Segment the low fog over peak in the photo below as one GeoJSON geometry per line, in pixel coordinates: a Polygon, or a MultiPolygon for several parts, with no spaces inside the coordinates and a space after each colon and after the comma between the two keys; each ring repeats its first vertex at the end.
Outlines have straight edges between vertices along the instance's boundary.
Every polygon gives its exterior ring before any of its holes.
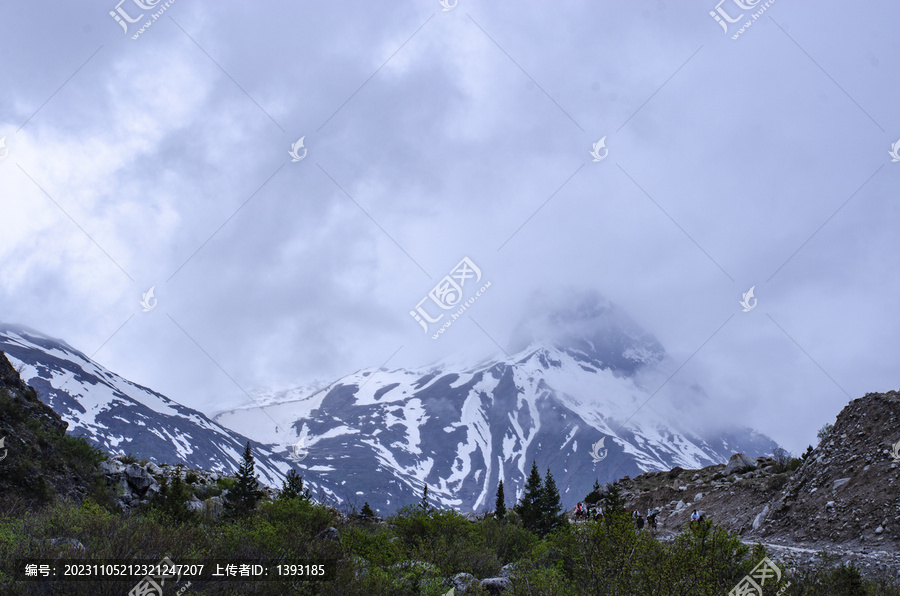
{"type": "Polygon", "coordinates": [[[646,408],[676,407],[682,387],[701,387],[709,397],[697,421],[748,424],[798,454],[852,397],[900,388],[895,264],[900,166],[889,154],[900,133],[896,104],[898,3],[879,1],[863,12],[832,1],[817,4],[814,19],[805,6],[777,2],[736,39],[709,15],[715,3],[461,3],[448,12],[435,2],[219,5],[176,2],[141,35],[111,18],[108,0],[3,4],[0,30],[11,52],[0,75],[0,213],[0,318],[60,338],[126,378],[205,412],[253,401],[255,387],[288,388],[327,382],[367,368],[416,368],[449,360],[504,359],[533,340],[562,342],[587,355],[592,345],[608,358],[634,330],[643,345],[664,348],[665,360],[637,374],[666,370],[646,408]],[[466,309],[437,337],[436,330],[458,312],[438,304],[446,279],[464,258],[479,267],[478,286],[464,286],[466,309]],[[589,297],[598,293],[609,300],[610,316],[594,317],[589,297]],[[412,315],[419,308],[439,322],[422,327],[412,315]],[[753,310],[739,302],[754,287],[753,310]],[[291,157],[302,137],[303,160],[291,157]],[[153,288],[152,308],[141,300],[153,288]]]}

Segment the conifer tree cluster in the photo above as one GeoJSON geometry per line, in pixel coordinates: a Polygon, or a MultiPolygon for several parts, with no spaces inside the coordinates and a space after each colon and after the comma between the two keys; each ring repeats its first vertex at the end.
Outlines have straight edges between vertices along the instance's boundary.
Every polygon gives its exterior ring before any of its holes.
{"type": "Polygon", "coordinates": [[[248,442],[245,449],[242,463],[237,473],[234,487],[225,495],[224,506],[226,514],[231,518],[244,517],[253,511],[264,493],[260,488],[259,482],[255,472],[255,462],[248,442]]]}
{"type": "Polygon", "coordinates": [[[303,480],[302,476],[298,474],[296,470],[291,469],[287,474],[283,483],[279,499],[283,500],[292,499],[296,499],[308,501],[311,497],[309,490],[304,488],[303,480]]]}
{"type": "Polygon", "coordinates": [[[501,479],[499,483],[496,496],[495,511],[495,517],[498,519],[504,519],[506,515],[506,509],[503,482],[501,479]]]}
{"type": "Polygon", "coordinates": [[[554,529],[567,523],[565,516],[561,509],[559,492],[556,484],[549,469],[542,481],[535,461],[533,462],[532,469],[526,482],[525,489],[521,499],[514,509],[521,518],[525,528],[544,536],[554,529]]]}

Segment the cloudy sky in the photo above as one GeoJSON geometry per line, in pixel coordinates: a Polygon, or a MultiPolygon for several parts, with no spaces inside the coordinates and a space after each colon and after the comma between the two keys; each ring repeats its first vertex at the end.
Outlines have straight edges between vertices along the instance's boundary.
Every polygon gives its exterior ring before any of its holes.
{"type": "MultiPolygon", "coordinates": [[[[207,413],[249,400],[245,391],[326,381],[369,366],[421,366],[440,359],[503,355],[532,296],[550,290],[562,300],[592,289],[609,297],[666,346],[681,382],[698,381],[712,398],[708,416],[753,425],[798,453],[851,398],[900,387],[897,251],[899,163],[888,154],[900,137],[899,3],[883,0],[864,7],[828,0],[805,4],[751,0],[509,2],[413,1],[385,3],[92,1],[0,3],[3,60],[0,87],[0,321],[27,325],[64,340],[120,374],[207,413]],[[432,340],[408,313],[466,256],[492,285],[439,340],[432,340]],[[738,301],[753,286],[756,307],[745,313],[738,301]],[[139,301],[152,286],[155,308],[145,313],[139,301]]],[[[653,399],[677,401],[677,394],[663,389],[653,399]]]]}

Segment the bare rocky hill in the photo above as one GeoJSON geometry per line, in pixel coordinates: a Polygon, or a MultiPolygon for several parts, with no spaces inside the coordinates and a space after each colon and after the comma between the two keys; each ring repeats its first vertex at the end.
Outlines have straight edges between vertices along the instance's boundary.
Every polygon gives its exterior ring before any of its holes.
{"type": "Polygon", "coordinates": [[[750,458],[740,454],[734,454],[727,465],[716,465],[694,470],[676,469],[646,473],[634,478],[624,478],[616,483],[629,511],[637,510],[644,516],[649,506],[660,510],[658,533],[663,539],[680,531],[694,509],[702,511],[706,518],[740,535],[749,543],[761,542],[769,546],[788,564],[803,564],[819,558],[823,550],[836,555],[839,561],[854,561],[863,570],[889,570],[897,574],[900,563],[900,485],[898,481],[900,454],[895,455],[894,445],[900,441],[900,393],[892,391],[884,394],[872,393],[852,401],[838,416],[831,431],[812,452],[801,459],[750,458]]]}
{"type": "Polygon", "coordinates": [[[900,550],[900,486],[898,480],[900,454],[893,455],[893,446],[900,441],[900,393],[893,391],[883,394],[871,393],[850,403],[838,416],[832,430],[789,481],[773,505],[771,518],[761,530],[760,535],[798,541],[833,542],[849,546],[872,547],[900,550]]]}

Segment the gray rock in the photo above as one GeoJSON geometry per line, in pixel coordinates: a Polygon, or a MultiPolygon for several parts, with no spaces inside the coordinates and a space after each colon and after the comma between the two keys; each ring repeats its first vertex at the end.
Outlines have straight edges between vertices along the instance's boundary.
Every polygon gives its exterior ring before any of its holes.
{"type": "Polygon", "coordinates": [[[754,519],[752,523],[752,528],[755,530],[759,528],[762,524],[766,517],[769,512],[769,506],[770,505],[766,504],[763,509],[754,519]]]}
{"type": "Polygon", "coordinates": [[[479,582],[473,575],[466,573],[457,573],[452,579],[452,583],[454,588],[457,593],[462,594],[466,593],[471,588],[475,587],[479,582]]]}
{"type": "Polygon", "coordinates": [[[159,475],[163,474],[163,469],[156,464],[150,461],[146,468],[148,472],[155,475],[159,475]]]}
{"type": "Polygon", "coordinates": [[[502,577],[496,577],[492,578],[481,579],[480,586],[486,589],[489,594],[496,595],[501,594],[509,587],[510,581],[508,578],[502,577]]]}
{"type": "Polygon", "coordinates": [[[334,527],[328,527],[317,535],[316,538],[321,538],[325,540],[340,540],[340,533],[338,529],[334,527]]]}
{"type": "Polygon", "coordinates": [[[756,467],[757,463],[756,458],[752,458],[741,453],[737,453],[732,455],[727,464],[723,470],[724,474],[731,474],[741,469],[752,466],[756,467]]]}
{"type": "Polygon", "coordinates": [[[843,478],[835,480],[833,484],[833,489],[836,489],[844,485],[850,481],[849,477],[845,478],[843,478]]]}
{"type": "Polygon", "coordinates": [[[874,531],[876,535],[878,535],[884,532],[884,529],[882,525],[879,525],[874,531]]]}
{"type": "Polygon", "coordinates": [[[511,578],[515,568],[516,563],[511,563],[504,565],[501,569],[499,577],[511,578]]]}
{"type": "Polygon", "coordinates": [[[101,472],[108,475],[115,475],[120,474],[124,472],[125,468],[124,464],[118,460],[114,459],[108,459],[108,460],[101,462],[99,466],[101,472]]]}
{"type": "Polygon", "coordinates": [[[139,465],[134,463],[127,466],[125,472],[129,485],[138,491],[143,492],[152,485],[155,481],[149,473],[139,465]]]}
{"type": "Polygon", "coordinates": [[[52,546],[60,546],[72,548],[79,550],[85,551],[86,549],[82,543],[78,540],[73,538],[56,538],[52,539],[48,539],[47,542],[52,546]]]}

